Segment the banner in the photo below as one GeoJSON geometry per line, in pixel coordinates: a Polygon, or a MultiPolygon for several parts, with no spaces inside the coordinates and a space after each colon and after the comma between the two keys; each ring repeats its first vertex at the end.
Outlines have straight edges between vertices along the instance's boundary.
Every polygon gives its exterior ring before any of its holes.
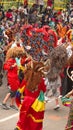
{"type": "Polygon", "coordinates": [[[66,9],[66,7],[68,0],[54,0],[54,8],[55,10],[66,9]]]}

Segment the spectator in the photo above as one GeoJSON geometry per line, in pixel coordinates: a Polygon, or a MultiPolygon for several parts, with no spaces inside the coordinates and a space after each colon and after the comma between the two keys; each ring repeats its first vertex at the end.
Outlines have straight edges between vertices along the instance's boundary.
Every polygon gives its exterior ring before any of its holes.
{"type": "Polygon", "coordinates": [[[28,19],[28,23],[31,24],[36,25],[34,24],[38,23],[38,18],[37,13],[38,13],[36,9],[35,8],[31,14],[29,14],[28,19]]]}
{"type": "Polygon", "coordinates": [[[4,19],[5,15],[4,16],[4,11],[0,9],[0,21],[2,21],[4,19]]]}
{"type": "Polygon", "coordinates": [[[38,4],[40,8],[39,13],[41,14],[43,10],[44,4],[44,0],[38,0],[38,4]]]}
{"type": "Polygon", "coordinates": [[[7,18],[7,20],[12,21],[13,19],[12,10],[10,9],[9,8],[5,15],[7,18]]]}

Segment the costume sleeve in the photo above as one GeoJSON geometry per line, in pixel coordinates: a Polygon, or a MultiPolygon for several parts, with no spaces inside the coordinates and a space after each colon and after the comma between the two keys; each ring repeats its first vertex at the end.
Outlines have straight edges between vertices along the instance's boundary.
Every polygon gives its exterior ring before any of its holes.
{"type": "Polygon", "coordinates": [[[17,90],[15,100],[17,105],[20,110],[21,107],[21,102],[22,96],[25,96],[23,95],[25,90],[26,85],[26,81],[23,79],[22,83],[20,85],[19,89],[17,90]]]}
{"type": "Polygon", "coordinates": [[[44,78],[42,78],[40,83],[39,86],[40,90],[43,90],[41,91],[46,92],[46,86],[44,78]]]}
{"type": "Polygon", "coordinates": [[[6,70],[12,69],[12,67],[11,66],[15,63],[10,60],[5,62],[3,67],[5,71],[6,70]]]}

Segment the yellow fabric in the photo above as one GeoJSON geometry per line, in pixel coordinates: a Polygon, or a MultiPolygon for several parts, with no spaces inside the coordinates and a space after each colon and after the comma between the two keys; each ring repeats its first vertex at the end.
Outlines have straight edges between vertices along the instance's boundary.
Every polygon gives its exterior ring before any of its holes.
{"type": "Polygon", "coordinates": [[[36,112],[41,111],[39,112],[44,111],[45,107],[45,103],[41,101],[40,102],[37,98],[32,105],[31,107],[32,107],[36,112]]]}
{"type": "Polygon", "coordinates": [[[20,68],[23,72],[25,69],[25,67],[21,65],[17,68],[20,70],[20,68]]]}
{"type": "Polygon", "coordinates": [[[22,93],[24,92],[25,86],[25,84],[23,87],[18,89],[19,92],[22,93]]]}
{"type": "Polygon", "coordinates": [[[21,65],[19,66],[18,67],[18,74],[19,76],[19,71],[22,70],[24,72],[26,69],[27,68],[21,65]]]}
{"type": "Polygon", "coordinates": [[[59,37],[61,38],[65,37],[67,31],[67,27],[65,26],[64,28],[61,23],[57,25],[58,33],[59,37]]]}
{"type": "Polygon", "coordinates": [[[17,130],[22,130],[17,126],[15,127],[19,129],[17,130]]]}
{"type": "Polygon", "coordinates": [[[31,117],[34,122],[38,123],[43,122],[43,119],[35,119],[35,117],[31,114],[29,114],[28,117],[31,117]]]}

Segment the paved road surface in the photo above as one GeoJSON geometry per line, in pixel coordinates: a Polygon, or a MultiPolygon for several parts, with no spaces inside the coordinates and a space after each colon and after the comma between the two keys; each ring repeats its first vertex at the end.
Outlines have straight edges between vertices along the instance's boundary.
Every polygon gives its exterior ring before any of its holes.
{"type": "MultiPolygon", "coordinates": [[[[43,125],[43,130],[64,130],[67,120],[68,116],[69,108],[65,107],[61,104],[61,100],[59,98],[60,104],[61,106],[59,110],[55,111],[53,108],[55,104],[54,98],[52,98],[51,101],[46,104],[45,113],[45,115],[43,125]]],[[[1,104],[0,106],[0,130],[14,130],[16,123],[18,119],[18,114],[19,112],[15,110],[11,109],[7,110],[3,110],[1,104]]],[[[2,87],[0,87],[0,105],[2,101],[3,100],[5,95],[7,92],[6,84],[6,80],[4,79],[3,81],[4,83],[2,87]]],[[[10,101],[7,102],[9,106],[9,103],[10,101]]]]}

